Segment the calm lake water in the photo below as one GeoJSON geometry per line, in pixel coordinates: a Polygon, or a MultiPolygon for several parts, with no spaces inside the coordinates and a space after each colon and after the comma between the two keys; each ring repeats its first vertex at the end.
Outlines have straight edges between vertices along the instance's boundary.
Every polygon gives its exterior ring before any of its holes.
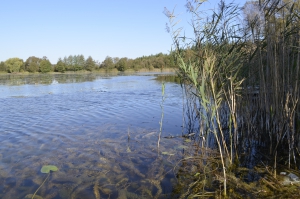
{"type": "MultiPolygon", "coordinates": [[[[160,126],[162,94],[162,82],[156,79],[158,74],[147,74],[119,75],[115,76],[88,74],[69,74],[14,76],[0,75],[0,198],[31,198],[33,193],[41,186],[37,193],[35,198],[117,198],[121,199],[130,198],[170,198],[174,197],[172,188],[175,183],[176,164],[182,157],[183,151],[187,149],[189,142],[180,138],[168,139],[162,138],[158,152],[157,141],[160,126]],[[55,165],[59,170],[49,174],[41,173],[41,168],[45,165],[55,165]]],[[[163,105],[164,113],[162,136],[181,135],[182,131],[182,95],[180,85],[173,82],[165,82],[165,100],[163,105]]]]}

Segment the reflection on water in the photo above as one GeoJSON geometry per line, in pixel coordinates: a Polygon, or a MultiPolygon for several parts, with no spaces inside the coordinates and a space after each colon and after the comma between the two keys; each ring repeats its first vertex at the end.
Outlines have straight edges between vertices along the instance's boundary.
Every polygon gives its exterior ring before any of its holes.
{"type": "Polygon", "coordinates": [[[168,82],[180,84],[181,82],[179,81],[181,81],[179,76],[172,74],[168,75],[159,75],[154,79],[161,82],[168,82]]]}
{"type": "MultiPolygon", "coordinates": [[[[172,186],[175,182],[173,167],[175,163],[180,159],[187,144],[181,138],[167,139],[162,139],[159,153],[157,149],[157,137],[159,128],[161,95],[161,83],[153,80],[155,76],[118,76],[109,78],[89,75],[82,76],[93,76],[93,81],[87,77],[76,77],[75,79],[86,79],[86,81],[78,81],[73,78],[61,77],[65,83],[63,84],[55,78],[56,82],[50,77],[38,82],[52,81],[49,85],[26,84],[18,86],[9,86],[6,81],[0,88],[0,116],[1,120],[0,133],[0,198],[29,198],[43,182],[47,175],[39,172],[43,165],[55,165],[60,169],[55,172],[50,172],[50,176],[36,194],[43,198],[171,198],[172,186]]],[[[181,115],[182,115],[180,86],[174,83],[166,83],[166,99],[164,105],[165,114],[163,128],[163,136],[181,134],[181,115]]],[[[33,82],[41,78],[32,76],[33,80],[26,76],[21,82],[33,82]]]]}
{"type": "Polygon", "coordinates": [[[93,81],[97,79],[97,75],[90,73],[88,74],[39,74],[19,75],[1,75],[0,78],[0,85],[7,85],[14,86],[30,84],[42,84],[46,85],[58,83],[77,83],[82,82],[93,81]]]}

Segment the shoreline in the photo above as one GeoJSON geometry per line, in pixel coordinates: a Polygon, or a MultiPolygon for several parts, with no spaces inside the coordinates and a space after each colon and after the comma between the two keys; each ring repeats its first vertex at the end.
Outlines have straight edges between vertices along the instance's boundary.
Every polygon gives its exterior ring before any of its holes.
{"type": "Polygon", "coordinates": [[[90,71],[67,71],[62,73],[60,72],[56,72],[40,73],[42,72],[34,73],[27,72],[9,73],[0,73],[0,76],[5,75],[12,75],[10,76],[19,75],[37,75],[46,74],[50,75],[61,74],[120,74],[118,73],[125,74],[144,73],[174,73],[176,72],[176,68],[167,68],[163,69],[154,69],[148,70],[150,69],[144,69],[136,70],[130,69],[123,71],[119,71],[115,69],[109,70],[102,69],[98,70],[90,71]]]}

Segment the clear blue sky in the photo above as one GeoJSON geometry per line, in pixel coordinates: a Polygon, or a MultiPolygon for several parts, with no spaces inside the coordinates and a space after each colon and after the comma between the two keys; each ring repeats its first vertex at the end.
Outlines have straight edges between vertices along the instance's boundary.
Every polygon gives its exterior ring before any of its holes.
{"type": "MultiPolygon", "coordinates": [[[[164,6],[171,10],[176,6],[175,13],[180,14],[181,24],[185,27],[187,26],[186,22],[191,20],[185,9],[186,0],[75,0],[0,0],[0,25],[1,29],[0,34],[0,61],[4,61],[9,58],[18,57],[25,61],[28,57],[33,56],[40,57],[47,56],[52,63],[56,63],[59,57],[82,54],[86,57],[91,56],[96,60],[102,62],[106,56],[135,58],[145,55],[149,55],[159,53],[169,53],[172,43],[170,35],[165,31],[165,25],[168,21],[167,17],[163,14],[164,6]]],[[[204,9],[208,9],[208,7],[217,7],[218,0],[211,0],[204,9]]],[[[246,2],[243,0],[237,0],[234,2],[246,2]]]]}

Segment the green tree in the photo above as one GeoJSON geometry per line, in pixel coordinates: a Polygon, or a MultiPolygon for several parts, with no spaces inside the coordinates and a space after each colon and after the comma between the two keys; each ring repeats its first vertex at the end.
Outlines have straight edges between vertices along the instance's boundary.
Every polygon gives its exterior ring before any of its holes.
{"type": "Polygon", "coordinates": [[[134,69],[134,65],[135,63],[133,59],[127,59],[126,65],[127,63],[127,69],[134,69]]]}
{"type": "Polygon", "coordinates": [[[4,62],[2,61],[1,60],[0,67],[0,71],[7,72],[7,70],[4,62]]]}
{"type": "Polygon", "coordinates": [[[68,71],[68,60],[66,56],[61,60],[63,62],[65,71],[68,71]]]}
{"type": "Polygon", "coordinates": [[[115,66],[116,66],[116,68],[120,71],[125,71],[128,67],[128,58],[124,57],[125,58],[122,58],[117,62],[115,66]]]}
{"type": "Polygon", "coordinates": [[[52,70],[52,66],[49,60],[47,59],[43,59],[40,63],[40,71],[43,73],[51,72],[52,70]]]}
{"type": "Polygon", "coordinates": [[[103,62],[102,62],[100,67],[106,69],[111,69],[115,67],[115,65],[113,61],[113,58],[108,56],[107,56],[103,62]]]}
{"type": "Polygon", "coordinates": [[[74,71],[73,62],[73,56],[71,55],[69,55],[67,59],[66,57],[66,70],[69,71],[74,71]]]}
{"type": "Polygon", "coordinates": [[[121,59],[119,57],[116,57],[112,58],[114,64],[115,64],[121,59]]]}
{"type": "Polygon", "coordinates": [[[5,67],[6,67],[8,72],[11,73],[15,72],[19,72],[20,68],[23,64],[23,60],[19,58],[11,58],[5,61],[5,67]]]}
{"type": "Polygon", "coordinates": [[[74,71],[78,71],[83,69],[85,64],[85,59],[83,55],[74,55],[73,58],[73,65],[74,71]]]}
{"type": "Polygon", "coordinates": [[[25,72],[26,71],[25,67],[25,63],[24,61],[22,66],[21,66],[19,71],[21,72],[25,72]]]}
{"type": "Polygon", "coordinates": [[[61,58],[60,57],[55,67],[55,71],[57,72],[61,72],[61,73],[65,72],[65,64],[61,58]]]}
{"type": "Polygon", "coordinates": [[[96,65],[95,62],[91,56],[90,56],[86,59],[85,64],[85,69],[89,71],[93,71],[91,70],[95,69],[96,65]]]}
{"type": "Polygon", "coordinates": [[[32,56],[30,57],[26,60],[24,69],[27,71],[32,72],[39,72],[40,70],[40,62],[43,60],[39,58],[34,56],[32,56]]]}

